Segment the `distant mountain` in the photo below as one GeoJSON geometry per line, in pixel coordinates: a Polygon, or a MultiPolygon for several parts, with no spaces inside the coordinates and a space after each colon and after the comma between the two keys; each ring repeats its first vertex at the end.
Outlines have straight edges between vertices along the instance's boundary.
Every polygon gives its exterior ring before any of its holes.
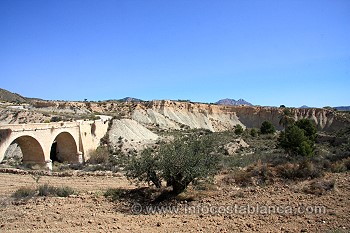
{"type": "Polygon", "coordinates": [[[27,102],[27,98],[24,97],[16,93],[13,93],[4,89],[1,89],[0,87],[0,99],[1,101],[12,102],[23,103],[27,102]]]}
{"type": "Polygon", "coordinates": [[[221,105],[225,105],[238,106],[242,105],[253,106],[252,104],[248,102],[243,99],[240,99],[236,101],[237,100],[227,98],[226,99],[222,99],[216,102],[216,104],[221,105]]]}
{"type": "Polygon", "coordinates": [[[303,108],[301,109],[306,108],[311,108],[311,107],[304,105],[298,108],[303,108]]]}
{"type": "Polygon", "coordinates": [[[124,102],[143,102],[143,100],[131,97],[126,97],[122,99],[117,100],[119,101],[124,102]]]}
{"type": "Polygon", "coordinates": [[[336,109],[340,111],[350,111],[350,106],[340,106],[336,107],[333,107],[336,109]]]}

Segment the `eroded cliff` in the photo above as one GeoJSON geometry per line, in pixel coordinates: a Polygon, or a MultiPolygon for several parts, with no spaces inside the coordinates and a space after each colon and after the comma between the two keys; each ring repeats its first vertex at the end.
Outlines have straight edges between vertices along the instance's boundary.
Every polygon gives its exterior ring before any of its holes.
{"type": "MultiPolygon", "coordinates": [[[[131,117],[135,120],[143,124],[154,124],[162,128],[168,128],[179,129],[185,125],[191,128],[201,128],[208,129],[212,131],[220,131],[232,129],[237,123],[249,128],[259,128],[264,120],[271,121],[277,129],[283,129],[279,123],[280,119],[283,114],[283,108],[271,107],[235,106],[227,106],[185,102],[163,100],[161,101],[152,101],[146,104],[138,104],[133,111],[131,117]]],[[[327,131],[336,130],[346,126],[350,125],[349,117],[344,113],[331,111],[332,110],[311,108],[306,109],[290,108],[291,116],[296,120],[304,118],[313,120],[319,129],[327,131]]]]}

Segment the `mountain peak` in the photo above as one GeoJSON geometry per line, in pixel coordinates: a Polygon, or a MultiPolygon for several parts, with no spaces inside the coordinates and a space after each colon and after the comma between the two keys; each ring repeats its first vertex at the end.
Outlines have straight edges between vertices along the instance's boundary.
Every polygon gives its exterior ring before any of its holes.
{"type": "Polygon", "coordinates": [[[233,99],[227,98],[226,99],[222,99],[216,102],[216,104],[223,105],[227,105],[238,106],[243,105],[252,106],[252,104],[248,102],[243,99],[238,99],[237,101],[233,99]]]}
{"type": "Polygon", "coordinates": [[[142,102],[142,100],[140,99],[135,98],[131,97],[126,97],[124,98],[119,100],[119,101],[124,102],[142,102]]]}

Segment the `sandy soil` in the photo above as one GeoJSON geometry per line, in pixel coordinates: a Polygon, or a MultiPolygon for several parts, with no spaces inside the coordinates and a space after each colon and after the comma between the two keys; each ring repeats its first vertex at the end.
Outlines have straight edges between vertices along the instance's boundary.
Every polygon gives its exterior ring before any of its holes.
{"type": "Polygon", "coordinates": [[[155,213],[146,212],[147,206],[142,206],[143,210],[141,214],[135,214],[140,206],[124,201],[111,202],[102,195],[109,188],[119,188],[130,189],[135,188],[123,177],[96,177],[92,176],[80,177],[56,177],[44,176],[39,180],[39,184],[48,183],[55,186],[67,185],[76,189],[79,193],[66,198],[52,197],[36,197],[26,201],[15,201],[9,196],[20,187],[37,185],[30,175],[24,175],[0,173],[0,232],[254,232],[335,232],[349,232],[350,228],[350,182],[349,173],[333,174],[327,174],[323,179],[336,181],[336,188],[321,195],[306,194],[300,190],[311,181],[306,181],[302,183],[289,185],[278,183],[263,187],[238,188],[233,185],[226,185],[219,183],[216,189],[209,191],[196,192],[192,191],[185,195],[193,196],[195,200],[190,202],[185,201],[168,203],[169,207],[155,213]],[[267,205],[270,209],[268,213],[265,208],[267,205]],[[247,208],[249,204],[250,213],[247,208]]]}

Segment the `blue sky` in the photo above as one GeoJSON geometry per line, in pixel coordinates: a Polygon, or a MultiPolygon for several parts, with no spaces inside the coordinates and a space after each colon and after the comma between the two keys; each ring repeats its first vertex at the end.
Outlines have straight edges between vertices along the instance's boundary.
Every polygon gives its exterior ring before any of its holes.
{"type": "Polygon", "coordinates": [[[82,100],[94,100],[117,99],[130,96],[147,100],[158,99],[188,99],[201,102],[214,102],[223,98],[244,99],[258,105],[314,106],[318,107],[350,105],[350,0],[329,0],[325,1],[319,0],[240,0],[218,1],[192,0],[160,1],[150,0],[42,0],[0,0],[0,87],[30,97],[38,97],[47,99],[82,100]]]}

